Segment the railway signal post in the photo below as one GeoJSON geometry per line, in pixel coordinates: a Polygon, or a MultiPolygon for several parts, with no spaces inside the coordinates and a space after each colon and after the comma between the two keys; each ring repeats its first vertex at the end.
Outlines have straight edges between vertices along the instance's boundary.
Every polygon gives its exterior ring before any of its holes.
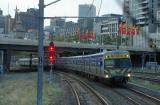
{"type": "Polygon", "coordinates": [[[52,42],[51,41],[48,47],[48,60],[50,63],[50,72],[49,81],[51,82],[53,78],[53,70],[54,62],[56,58],[55,54],[55,50],[56,48],[54,43],[52,42]]]}
{"type": "Polygon", "coordinates": [[[43,74],[44,58],[44,51],[43,46],[44,48],[43,43],[44,37],[43,33],[45,32],[43,32],[44,28],[43,30],[44,26],[44,18],[45,20],[44,15],[44,8],[60,1],[61,0],[57,0],[45,5],[44,4],[44,0],[39,0],[39,30],[38,34],[39,32],[38,45],[38,55],[39,59],[38,68],[38,73],[37,88],[37,105],[42,105],[42,98],[43,82],[43,74]]]}

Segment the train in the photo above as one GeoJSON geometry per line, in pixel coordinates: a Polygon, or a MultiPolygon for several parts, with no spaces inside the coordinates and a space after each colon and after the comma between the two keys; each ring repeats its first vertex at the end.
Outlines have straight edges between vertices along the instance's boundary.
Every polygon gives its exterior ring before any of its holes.
{"type": "Polygon", "coordinates": [[[108,81],[112,83],[126,84],[131,75],[131,71],[132,65],[130,55],[128,51],[120,50],[115,50],[111,51],[107,51],[94,54],[77,56],[65,57],[60,57],[56,59],[55,64],[55,68],[58,69],[63,69],[69,71],[74,71],[76,72],[85,74],[89,76],[102,79],[108,81]]]}
{"type": "MultiPolygon", "coordinates": [[[[18,64],[21,66],[29,66],[31,63],[31,62],[30,58],[21,58],[17,61],[17,65],[18,64]]],[[[37,66],[38,64],[38,58],[32,58],[32,62],[32,66],[37,66]]]]}
{"type": "MultiPolygon", "coordinates": [[[[75,56],[65,57],[59,57],[56,59],[54,63],[55,69],[59,70],[62,69],[66,71],[73,71],[77,73],[81,73],[91,77],[102,79],[109,82],[114,83],[126,84],[130,77],[131,77],[131,73],[132,65],[130,55],[128,51],[122,50],[115,50],[111,51],[106,51],[94,54],[86,55],[75,56]]],[[[20,66],[29,66],[30,64],[31,63],[29,58],[20,58],[18,62],[20,66]]],[[[38,65],[38,58],[32,58],[32,66],[34,66],[34,67],[38,65]]],[[[45,62],[44,64],[45,66],[49,66],[49,62],[45,62]]]]}
{"type": "MultiPolygon", "coordinates": [[[[31,58],[19,58],[16,63],[17,64],[22,67],[33,66],[31,67],[35,66],[35,68],[38,64],[38,57],[34,57],[34,58],[29,59],[31,58]]],[[[50,65],[48,60],[46,59],[44,59],[44,66],[49,66],[50,65]]]]}
{"type": "MultiPolygon", "coordinates": [[[[23,69],[26,69],[28,71],[33,71],[34,69],[34,72],[37,68],[38,64],[38,57],[36,57],[31,59],[29,58],[19,58],[16,62],[17,65],[20,71],[22,69],[22,71],[26,71],[24,70],[23,69]]],[[[45,68],[48,68],[49,66],[49,64],[47,60],[45,60],[44,65],[45,68]]]]}

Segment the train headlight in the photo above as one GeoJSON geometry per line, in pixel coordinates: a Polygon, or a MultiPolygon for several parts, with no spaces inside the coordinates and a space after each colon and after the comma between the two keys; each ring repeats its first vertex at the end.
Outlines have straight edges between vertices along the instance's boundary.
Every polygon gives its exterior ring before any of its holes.
{"type": "Polygon", "coordinates": [[[129,58],[129,55],[126,55],[127,58],[129,58]]]}
{"type": "Polygon", "coordinates": [[[129,77],[131,77],[131,74],[126,75],[129,77]]]}
{"type": "Polygon", "coordinates": [[[109,75],[105,75],[106,78],[109,78],[109,75]]]}

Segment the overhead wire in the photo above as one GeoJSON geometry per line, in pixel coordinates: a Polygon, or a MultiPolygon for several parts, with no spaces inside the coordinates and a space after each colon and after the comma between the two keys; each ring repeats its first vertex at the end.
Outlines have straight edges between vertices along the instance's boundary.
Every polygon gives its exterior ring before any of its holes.
{"type": "Polygon", "coordinates": [[[98,12],[98,17],[100,14],[100,13],[102,5],[102,0],[101,0],[100,5],[98,12]]]}
{"type": "Polygon", "coordinates": [[[90,3],[90,8],[89,8],[87,13],[86,16],[88,15],[91,10],[92,5],[94,5],[95,0],[93,0],[91,4],[90,3]]]}

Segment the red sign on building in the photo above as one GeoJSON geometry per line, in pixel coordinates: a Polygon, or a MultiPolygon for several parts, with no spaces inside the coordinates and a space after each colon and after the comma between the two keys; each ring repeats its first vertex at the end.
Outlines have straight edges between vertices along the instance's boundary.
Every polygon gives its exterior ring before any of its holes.
{"type": "Polygon", "coordinates": [[[130,25],[125,24],[127,23],[120,23],[118,29],[118,33],[122,35],[122,34],[125,35],[138,35],[139,34],[139,30],[138,26],[130,25]]]}

